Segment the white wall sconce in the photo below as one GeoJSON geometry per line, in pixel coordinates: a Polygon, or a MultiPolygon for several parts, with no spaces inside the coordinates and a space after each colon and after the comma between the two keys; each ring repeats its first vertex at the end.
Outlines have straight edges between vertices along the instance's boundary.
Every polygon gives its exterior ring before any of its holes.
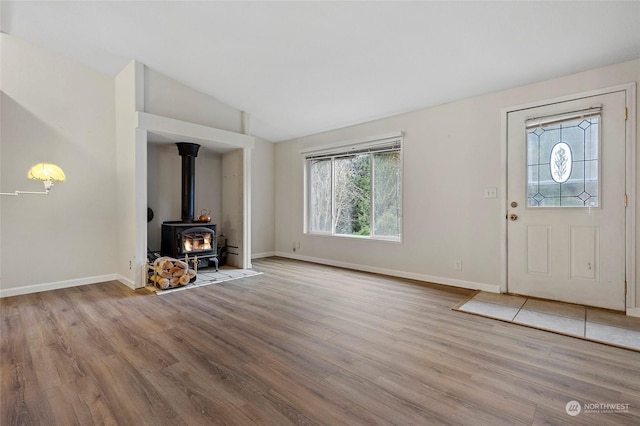
{"type": "Polygon", "coordinates": [[[0,193],[0,195],[12,196],[16,196],[20,194],[29,194],[48,195],[52,187],[54,181],[62,182],[65,181],[66,177],[64,173],[60,167],[56,165],[48,163],[39,163],[30,168],[27,174],[28,179],[43,181],[45,190],[41,192],[27,191],[21,191],[17,190],[9,193],[0,193]]]}

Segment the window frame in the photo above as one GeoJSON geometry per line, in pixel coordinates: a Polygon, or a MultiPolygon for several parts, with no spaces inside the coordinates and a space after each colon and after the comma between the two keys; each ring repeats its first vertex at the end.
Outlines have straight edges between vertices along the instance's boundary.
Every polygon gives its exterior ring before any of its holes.
{"type": "Polygon", "coordinates": [[[393,134],[315,147],[301,152],[304,165],[304,233],[309,235],[344,238],[352,238],[360,240],[369,240],[402,243],[403,239],[403,205],[404,191],[403,132],[398,132],[393,134]],[[369,216],[370,235],[341,234],[336,232],[336,218],[335,213],[336,193],[335,158],[354,156],[368,153],[370,165],[370,209],[369,216]],[[400,189],[398,223],[398,236],[374,235],[375,227],[375,211],[374,207],[375,199],[375,168],[373,154],[386,152],[399,152],[399,185],[400,189]],[[311,198],[311,162],[311,160],[330,159],[331,179],[331,231],[323,231],[311,230],[312,219],[311,198]]]}

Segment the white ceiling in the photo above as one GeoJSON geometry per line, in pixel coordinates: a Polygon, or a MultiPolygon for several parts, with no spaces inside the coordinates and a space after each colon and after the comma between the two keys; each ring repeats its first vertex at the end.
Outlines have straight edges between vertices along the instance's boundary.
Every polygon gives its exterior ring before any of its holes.
{"type": "Polygon", "coordinates": [[[640,2],[477,2],[317,2],[111,1],[17,2],[1,1],[1,30],[65,55],[104,73],[115,75],[132,59],[252,115],[253,134],[276,142],[561,76],[640,57],[640,2]]]}

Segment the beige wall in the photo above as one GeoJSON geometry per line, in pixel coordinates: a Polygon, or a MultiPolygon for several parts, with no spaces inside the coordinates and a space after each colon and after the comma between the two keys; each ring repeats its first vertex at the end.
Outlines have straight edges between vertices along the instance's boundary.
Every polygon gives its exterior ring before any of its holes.
{"type": "MultiPolygon", "coordinates": [[[[472,288],[499,289],[502,282],[505,262],[502,246],[505,205],[504,194],[499,193],[496,199],[484,199],[484,188],[500,188],[505,167],[502,157],[503,145],[501,122],[502,112],[504,108],[626,83],[640,81],[640,59],[571,76],[473,98],[398,116],[276,144],[276,252],[281,255],[472,288]],[[391,133],[398,131],[405,132],[403,152],[403,223],[404,231],[402,244],[378,241],[308,235],[303,233],[303,163],[300,150],[314,146],[391,133]],[[455,260],[462,260],[463,271],[454,270],[455,260]],[[293,245],[300,242],[300,248],[293,252],[293,245]]],[[[636,254],[636,265],[640,269],[640,258],[636,254]]],[[[640,305],[640,288],[636,294],[640,305]]],[[[637,125],[637,117],[630,117],[637,125]]]]}
{"type": "Polygon", "coordinates": [[[241,111],[223,103],[208,95],[199,92],[145,66],[144,73],[144,108],[145,112],[220,129],[241,133],[242,125],[241,111]]]}
{"type": "Polygon", "coordinates": [[[243,150],[239,149],[223,154],[222,159],[222,211],[218,223],[219,235],[223,235],[228,241],[229,246],[238,247],[229,249],[230,254],[227,260],[227,264],[238,267],[243,266],[243,254],[242,249],[244,241],[243,212],[243,188],[244,184],[243,163],[244,155],[243,150]]]}
{"type": "Polygon", "coordinates": [[[26,172],[34,164],[42,161],[60,164],[67,176],[67,182],[56,184],[49,196],[27,195],[0,198],[2,216],[0,245],[1,295],[9,295],[16,289],[42,290],[50,283],[62,282],[72,285],[99,280],[115,273],[116,181],[115,150],[114,79],[84,67],[12,36],[0,33],[2,62],[1,99],[1,191],[11,192],[17,189],[39,191],[43,189],[42,183],[26,180],[26,172]]]}

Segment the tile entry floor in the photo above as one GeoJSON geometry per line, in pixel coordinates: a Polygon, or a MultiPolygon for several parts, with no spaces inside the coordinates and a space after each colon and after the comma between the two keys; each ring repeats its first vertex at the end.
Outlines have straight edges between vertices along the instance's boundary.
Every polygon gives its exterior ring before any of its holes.
{"type": "Polygon", "coordinates": [[[640,351],[640,318],[626,316],[625,314],[603,309],[513,295],[497,294],[480,291],[454,308],[456,310],[559,333],[634,350],[640,351]]]}

